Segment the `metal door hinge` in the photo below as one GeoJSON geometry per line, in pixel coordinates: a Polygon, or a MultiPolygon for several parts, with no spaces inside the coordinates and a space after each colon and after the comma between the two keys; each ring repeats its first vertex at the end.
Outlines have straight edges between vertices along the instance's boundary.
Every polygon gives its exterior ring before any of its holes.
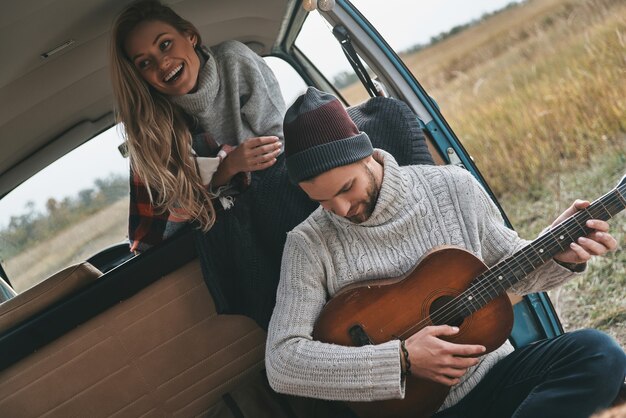
{"type": "Polygon", "coordinates": [[[466,169],[466,168],[459,157],[456,152],[452,147],[448,147],[447,149],[447,153],[450,164],[466,169]]]}

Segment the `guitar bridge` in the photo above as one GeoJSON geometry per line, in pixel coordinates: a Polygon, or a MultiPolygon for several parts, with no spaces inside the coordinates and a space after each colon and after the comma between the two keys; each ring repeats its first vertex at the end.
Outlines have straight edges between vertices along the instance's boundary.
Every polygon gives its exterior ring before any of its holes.
{"type": "Polygon", "coordinates": [[[371,340],[363,329],[361,325],[353,325],[348,331],[349,334],[354,346],[361,347],[359,346],[371,345],[373,344],[371,340]]]}

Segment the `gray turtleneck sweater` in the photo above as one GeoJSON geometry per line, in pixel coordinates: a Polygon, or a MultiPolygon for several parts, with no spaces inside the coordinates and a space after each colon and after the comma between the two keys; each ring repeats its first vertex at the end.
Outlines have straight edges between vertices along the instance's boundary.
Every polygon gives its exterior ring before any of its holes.
{"type": "MultiPolygon", "coordinates": [[[[278,392],[316,398],[353,401],[368,401],[404,397],[404,387],[401,374],[399,341],[394,340],[378,345],[358,347],[346,347],[314,341],[311,336],[315,321],[327,300],[346,286],[365,280],[403,276],[413,269],[417,260],[435,246],[452,245],[465,248],[490,266],[512,254],[527,243],[505,226],[498,210],[479,183],[466,171],[453,166],[415,166],[399,167],[391,155],[377,149],[374,156],[384,167],[383,181],[376,207],[368,221],[357,224],[319,208],[289,234],[284,250],[281,275],[276,304],[269,327],[266,351],[266,369],[270,384],[278,392]]],[[[472,389],[495,363],[512,351],[512,346],[507,342],[498,349],[482,357],[481,362],[469,370],[451,391],[443,406],[448,407],[456,403],[472,389]]],[[[572,276],[572,272],[550,260],[516,285],[513,291],[520,294],[547,289],[559,285],[572,276]]]]}
{"type": "Polygon", "coordinates": [[[282,124],[285,106],[279,85],[273,73],[262,58],[240,42],[234,41],[227,41],[209,49],[204,49],[206,60],[200,71],[197,91],[181,96],[172,96],[171,100],[190,114],[197,117],[205,133],[209,133],[218,144],[238,145],[247,139],[253,137],[273,135],[283,139],[282,124]]]}

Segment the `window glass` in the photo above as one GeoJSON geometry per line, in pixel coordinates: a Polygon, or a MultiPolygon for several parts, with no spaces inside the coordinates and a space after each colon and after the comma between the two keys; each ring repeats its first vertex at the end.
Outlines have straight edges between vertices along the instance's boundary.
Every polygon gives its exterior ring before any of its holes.
{"type": "Polygon", "coordinates": [[[302,78],[292,66],[280,58],[270,56],[264,58],[269,67],[272,69],[279,83],[284,100],[287,106],[294,102],[297,97],[306,91],[307,86],[302,78]]]}
{"type": "Polygon", "coordinates": [[[0,200],[0,261],[16,291],[20,292],[38,283],[58,271],[71,264],[83,261],[102,249],[125,240],[127,236],[128,208],[128,161],[122,157],[116,147],[122,142],[115,127],[106,131],[53,163],[19,186],[0,200]]]}
{"type": "Polygon", "coordinates": [[[303,52],[312,63],[339,92],[349,105],[355,105],[368,99],[369,95],[347,60],[338,42],[332,34],[332,26],[316,12],[310,12],[294,45],[303,52]]]}

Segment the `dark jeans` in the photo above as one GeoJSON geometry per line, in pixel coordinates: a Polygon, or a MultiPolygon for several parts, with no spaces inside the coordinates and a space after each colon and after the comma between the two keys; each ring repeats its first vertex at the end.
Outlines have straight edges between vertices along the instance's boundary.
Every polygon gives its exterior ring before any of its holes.
{"type": "Polygon", "coordinates": [[[626,356],[623,350],[612,338],[601,332],[594,330],[581,330],[562,335],[552,339],[540,341],[516,350],[498,363],[472,391],[456,405],[435,415],[436,418],[504,418],[508,417],[523,418],[565,418],[588,417],[598,410],[609,406],[616,397],[625,377],[626,369],[626,356]]]}

